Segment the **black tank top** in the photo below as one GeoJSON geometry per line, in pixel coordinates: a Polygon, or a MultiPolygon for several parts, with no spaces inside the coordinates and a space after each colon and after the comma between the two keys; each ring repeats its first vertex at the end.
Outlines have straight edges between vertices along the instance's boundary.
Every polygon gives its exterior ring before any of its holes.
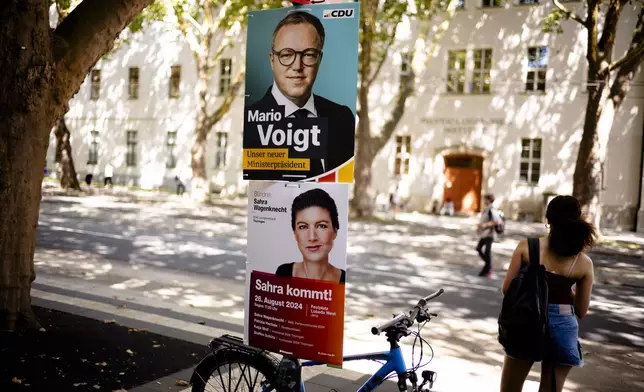
{"type": "Polygon", "coordinates": [[[548,277],[548,302],[554,304],[573,304],[573,299],[571,289],[576,282],[576,280],[569,277],[580,255],[578,254],[570,267],[566,276],[561,275],[548,271],[546,272],[548,277]]]}
{"type": "MultiPolygon", "coordinates": [[[[276,271],[275,275],[279,276],[284,277],[292,277],[293,271],[293,267],[295,263],[293,262],[294,263],[289,263],[280,265],[276,271]]],[[[340,283],[345,285],[345,270],[341,269],[340,268],[341,274],[340,283]]]]}
{"type": "Polygon", "coordinates": [[[571,291],[572,285],[576,283],[574,279],[547,271],[548,277],[548,302],[554,304],[573,304],[573,300],[571,291]]]}

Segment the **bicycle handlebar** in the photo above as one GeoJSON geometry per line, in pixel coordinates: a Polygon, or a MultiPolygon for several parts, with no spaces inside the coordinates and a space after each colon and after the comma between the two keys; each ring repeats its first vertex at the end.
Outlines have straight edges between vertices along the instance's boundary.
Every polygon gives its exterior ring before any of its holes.
{"type": "Polygon", "coordinates": [[[371,332],[375,335],[379,335],[382,331],[392,327],[393,326],[403,321],[403,320],[407,320],[410,318],[403,313],[401,313],[392,320],[386,323],[376,327],[372,327],[371,332]]]}
{"type": "Polygon", "coordinates": [[[424,307],[426,303],[438,297],[444,293],[444,291],[441,287],[441,289],[420,300],[418,305],[416,306],[424,307]],[[422,301],[422,305],[421,303],[422,301]]]}
{"type": "Polygon", "coordinates": [[[407,327],[411,327],[416,319],[422,308],[423,310],[428,302],[436,298],[444,293],[444,289],[440,289],[426,297],[420,299],[418,303],[414,308],[409,311],[409,317],[404,313],[399,314],[393,319],[386,323],[376,327],[372,327],[371,331],[373,335],[378,335],[382,332],[400,323],[405,323],[407,327]]]}

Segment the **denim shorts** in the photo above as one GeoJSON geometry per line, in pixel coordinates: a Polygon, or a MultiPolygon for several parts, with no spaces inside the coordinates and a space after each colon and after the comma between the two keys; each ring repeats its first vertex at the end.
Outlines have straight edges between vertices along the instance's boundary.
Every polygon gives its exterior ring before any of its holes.
{"type": "Polygon", "coordinates": [[[557,365],[565,366],[582,367],[584,363],[583,361],[581,344],[579,343],[578,334],[579,330],[578,321],[575,315],[574,306],[567,304],[548,304],[548,312],[550,331],[550,341],[547,359],[548,361],[557,365]]]}

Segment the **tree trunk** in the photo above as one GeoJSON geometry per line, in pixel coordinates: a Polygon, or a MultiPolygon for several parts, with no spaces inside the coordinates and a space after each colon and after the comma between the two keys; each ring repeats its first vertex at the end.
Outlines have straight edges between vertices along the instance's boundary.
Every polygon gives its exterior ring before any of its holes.
{"type": "Polygon", "coordinates": [[[53,126],[63,114],[64,106],[81,85],[88,71],[103,54],[107,52],[118,34],[152,0],[84,0],[52,34],[49,24],[49,0],[22,1],[18,0],[6,0],[0,3],[0,70],[0,103],[0,222],[0,330],[15,331],[23,327],[39,327],[31,308],[30,288],[35,276],[33,260],[41,194],[41,186],[49,135],[53,126]]]}
{"type": "Polygon", "coordinates": [[[64,116],[61,116],[60,119],[54,129],[54,133],[56,137],[56,159],[58,176],[60,180],[60,184],[63,189],[68,189],[81,190],[77,176],[73,159],[72,150],[70,142],[70,134],[69,130],[66,126],[64,116]]]}
{"type": "MultiPolygon", "coordinates": [[[[211,130],[224,116],[229,110],[240,89],[244,82],[245,76],[245,71],[243,65],[240,69],[228,90],[215,110],[210,114],[208,110],[208,82],[210,78],[209,70],[213,68],[208,65],[208,58],[201,58],[195,53],[198,76],[197,86],[199,106],[197,110],[196,126],[193,145],[191,151],[192,184],[191,191],[191,195],[193,199],[201,201],[207,201],[209,197],[209,182],[207,177],[206,162],[207,140],[211,130]]],[[[210,44],[208,42],[205,46],[209,48],[210,44]]],[[[209,53],[209,49],[202,52],[209,53]]]]}
{"type": "Polygon", "coordinates": [[[604,93],[607,88],[604,83],[601,87],[597,87],[589,92],[583,131],[578,153],[573,179],[573,196],[579,200],[583,211],[591,222],[597,223],[600,215],[599,195],[601,186],[601,177],[602,173],[601,169],[602,161],[600,151],[598,127],[599,120],[602,112],[602,104],[604,93]]]}
{"type": "Polygon", "coordinates": [[[12,87],[0,90],[0,205],[2,209],[0,216],[0,329],[14,331],[23,327],[39,327],[31,309],[30,288],[35,276],[33,261],[35,242],[35,231],[38,221],[40,197],[48,138],[51,125],[48,120],[51,114],[50,87],[52,72],[47,65],[52,61],[51,38],[49,28],[48,1],[31,2],[9,1],[0,6],[0,70],[0,85],[12,87]]]}
{"type": "MultiPolygon", "coordinates": [[[[206,200],[209,194],[208,183],[206,168],[206,154],[209,129],[207,122],[208,118],[208,105],[207,94],[209,74],[207,66],[207,59],[196,58],[198,75],[197,86],[199,107],[197,109],[196,125],[193,145],[191,151],[192,184],[191,185],[191,196],[195,199],[202,202],[206,200]]],[[[205,52],[207,57],[208,52],[205,52]]]]}
{"type": "Polygon", "coordinates": [[[375,207],[375,192],[371,186],[372,177],[371,172],[372,164],[380,150],[384,147],[391,137],[404,114],[405,106],[407,101],[414,91],[415,73],[410,69],[408,73],[400,76],[400,85],[389,117],[383,126],[379,135],[375,136],[371,135],[368,107],[368,88],[361,87],[358,94],[360,107],[358,112],[359,116],[357,131],[357,143],[355,162],[355,183],[354,194],[351,204],[356,216],[360,217],[372,215],[375,207]]]}
{"type": "Polygon", "coordinates": [[[205,156],[207,148],[207,140],[208,130],[204,128],[202,121],[198,121],[197,124],[193,145],[191,151],[191,164],[192,172],[191,195],[195,200],[206,201],[208,197],[208,182],[206,168],[206,161],[205,156]]]}
{"type": "Polygon", "coordinates": [[[358,121],[356,133],[356,145],[354,175],[354,193],[350,203],[354,214],[358,217],[369,216],[373,214],[374,208],[375,195],[371,186],[372,176],[372,165],[375,155],[371,148],[371,135],[369,114],[368,93],[369,89],[362,85],[358,92],[358,100],[359,104],[358,115],[358,121]]]}

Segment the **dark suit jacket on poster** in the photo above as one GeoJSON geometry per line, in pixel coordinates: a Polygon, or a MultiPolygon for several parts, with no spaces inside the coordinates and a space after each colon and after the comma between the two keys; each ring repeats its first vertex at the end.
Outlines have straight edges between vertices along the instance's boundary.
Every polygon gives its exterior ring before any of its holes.
{"type": "MultiPolygon", "coordinates": [[[[327,156],[324,160],[324,172],[329,172],[343,164],[354,156],[355,134],[355,118],[350,108],[346,106],[338,104],[318,95],[314,95],[314,100],[318,118],[326,118],[328,123],[327,128],[327,156]]],[[[252,110],[257,110],[261,112],[270,112],[271,108],[272,110],[283,112],[273,96],[270,87],[267,92],[260,100],[245,108],[244,114],[245,122],[247,117],[247,111],[252,110]]],[[[305,174],[309,177],[317,176],[323,173],[321,164],[319,159],[311,159],[311,170],[308,172],[293,172],[293,174],[305,174]]],[[[282,179],[273,171],[265,171],[253,170],[248,172],[257,179],[282,179]]]]}

